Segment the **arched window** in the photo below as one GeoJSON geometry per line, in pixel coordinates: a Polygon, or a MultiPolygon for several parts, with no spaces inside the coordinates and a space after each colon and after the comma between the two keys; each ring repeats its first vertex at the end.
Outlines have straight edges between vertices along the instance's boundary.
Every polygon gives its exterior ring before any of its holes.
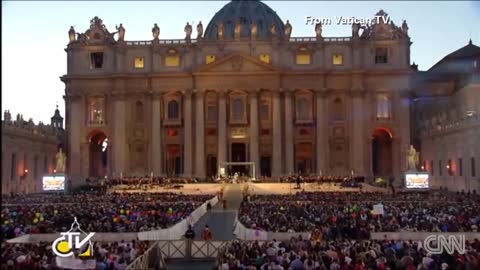
{"type": "Polygon", "coordinates": [[[389,97],[387,95],[383,94],[379,94],[377,97],[377,119],[390,119],[391,117],[391,101],[389,97]]]}
{"type": "Polygon", "coordinates": [[[298,100],[297,104],[298,108],[297,110],[298,114],[298,120],[309,120],[309,112],[310,108],[309,103],[306,97],[302,97],[298,100]]]}
{"type": "Polygon", "coordinates": [[[244,104],[242,99],[236,98],[238,99],[234,99],[232,103],[232,110],[233,108],[232,115],[232,120],[239,121],[243,119],[244,113],[244,104]]]}
{"type": "Polygon", "coordinates": [[[143,121],[144,111],[143,107],[143,103],[141,101],[137,101],[135,107],[135,119],[137,123],[142,123],[143,121]]]}
{"type": "Polygon", "coordinates": [[[340,98],[336,98],[333,102],[333,119],[337,121],[343,120],[344,119],[343,114],[343,103],[341,99],[340,98]]]}
{"type": "Polygon", "coordinates": [[[168,119],[178,119],[179,117],[179,105],[177,101],[175,100],[170,100],[168,104],[168,119]]]}

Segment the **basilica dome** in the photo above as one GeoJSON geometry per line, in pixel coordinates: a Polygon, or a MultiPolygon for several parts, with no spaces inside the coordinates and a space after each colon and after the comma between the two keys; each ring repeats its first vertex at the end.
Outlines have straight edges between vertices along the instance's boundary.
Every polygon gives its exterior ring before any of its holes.
{"type": "Polygon", "coordinates": [[[217,12],[210,21],[206,29],[204,36],[205,39],[213,40],[217,39],[218,24],[223,23],[224,27],[224,34],[226,39],[232,39],[234,36],[234,30],[236,22],[240,21],[242,25],[241,37],[250,37],[250,26],[254,21],[258,27],[257,39],[262,39],[270,37],[270,27],[272,23],[275,24],[278,37],[284,37],[284,23],[276,13],[267,5],[257,0],[233,0],[217,12]]]}

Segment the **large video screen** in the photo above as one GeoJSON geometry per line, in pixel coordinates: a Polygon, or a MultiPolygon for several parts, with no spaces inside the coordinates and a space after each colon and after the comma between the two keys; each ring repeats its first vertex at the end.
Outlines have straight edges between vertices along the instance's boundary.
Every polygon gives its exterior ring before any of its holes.
{"type": "Polygon", "coordinates": [[[65,180],[65,176],[43,176],[42,182],[43,184],[43,190],[46,191],[63,191],[64,189],[65,180]]]}
{"type": "Polygon", "coordinates": [[[428,173],[420,173],[416,174],[406,174],[405,180],[406,182],[406,188],[419,189],[425,189],[429,188],[429,177],[428,173]]]}

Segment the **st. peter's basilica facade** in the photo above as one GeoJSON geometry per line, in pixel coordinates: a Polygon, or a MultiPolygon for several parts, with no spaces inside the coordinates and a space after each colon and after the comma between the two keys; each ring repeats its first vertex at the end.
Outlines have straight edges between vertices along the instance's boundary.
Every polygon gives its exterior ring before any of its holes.
{"type": "MultiPolygon", "coordinates": [[[[297,172],[321,175],[352,173],[361,176],[393,176],[399,180],[406,169],[405,154],[411,142],[412,76],[416,71],[410,64],[410,41],[406,21],[400,26],[382,21],[366,26],[352,25],[352,35],[347,37],[323,37],[321,25],[312,26],[312,37],[291,37],[292,28],[288,21],[282,21],[274,11],[260,1],[232,1],[216,13],[204,30],[202,24],[185,26],[185,39],[162,40],[157,24],[152,30],[153,39],[146,41],[126,41],[128,26],[119,25],[117,33],[110,33],[98,17],[93,18],[86,33],[76,33],[72,26],[69,33],[70,41],[67,47],[68,72],[61,78],[65,85],[68,174],[74,185],[83,184],[86,177],[135,175],[216,177],[227,162],[254,162],[256,176],[279,176],[297,172]]],[[[252,174],[248,166],[234,166],[232,170],[252,174]]],[[[382,10],[375,15],[387,15],[382,10]]]]}

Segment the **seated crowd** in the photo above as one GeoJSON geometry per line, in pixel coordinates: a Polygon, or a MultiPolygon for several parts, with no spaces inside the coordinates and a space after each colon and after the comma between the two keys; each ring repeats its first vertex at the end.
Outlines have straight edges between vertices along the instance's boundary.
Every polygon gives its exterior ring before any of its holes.
{"type": "MultiPolygon", "coordinates": [[[[141,177],[135,176],[127,176],[119,178],[108,178],[103,182],[109,187],[117,185],[121,185],[134,186],[149,184],[150,185],[160,185],[181,184],[187,184],[196,183],[199,181],[195,178],[177,177],[157,177],[145,176],[141,177]]],[[[89,181],[91,185],[94,181],[89,181]]]]}
{"type": "Polygon", "coordinates": [[[404,270],[437,270],[464,269],[469,270],[480,269],[480,244],[478,240],[466,243],[467,254],[461,255],[457,253],[451,255],[445,253],[438,255],[428,254],[419,242],[409,241],[378,241],[364,240],[360,241],[342,240],[327,241],[320,237],[308,240],[293,238],[289,241],[272,241],[266,242],[248,241],[242,242],[234,241],[220,253],[218,264],[218,270],[365,270],[369,269],[374,270],[399,269],[404,270]]]}
{"type": "MultiPolygon", "coordinates": [[[[0,270],[15,270],[19,269],[40,270],[59,270],[63,269],[56,263],[56,259],[51,247],[51,243],[45,242],[30,244],[12,244],[2,243],[2,265],[0,270]]],[[[148,243],[133,240],[129,242],[121,240],[120,242],[106,243],[94,243],[94,249],[93,253],[96,261],[96,270],[118,269],[119,270],[124,269],[137,258],[143,254],[148,247],[148,243]]]]}
{"type": "Polygon", "coordinates": [[[89,194],[66,196],[53,194],[32,196],[18,196],[12,199],[6,199],[7,204],[2,204],[1,215],[1,236],[8,239],[31,233],[50,233],[68,230],[73,222],[73,217],[77,217],[78,221],[86,231],[97,232],[136,232],[162,229],[170,227],[186,218],[198,207],[213,196],[205,195],[185,195],[169,193],[139,193],[133,194],[111,194],[104,196],[89,194]]]}
{"type": "Polygon", "coordinates": [[[480,206],[480,197],[472,194],[468,195],[435,192],[423,193],[402,193],[394,195],[383,193],[375,193],[343,192],[337,193],[317,192],[309,193],[301,192],[294,195],[253,195],[248,197],[242,202],[238,216],[241,223],[250,228],[273,232],[310,232],[319,227],[327,239],[333,240],[342,237],[354,239],[361,239],[368,238],[370,232],[426,231],[450,232],[467,231],[477,231],[480,224],[480,212],[476,211],[480,206]],[[384,210],[383,216],[373,211],[373,206],[381,202],[384,210]]]}

